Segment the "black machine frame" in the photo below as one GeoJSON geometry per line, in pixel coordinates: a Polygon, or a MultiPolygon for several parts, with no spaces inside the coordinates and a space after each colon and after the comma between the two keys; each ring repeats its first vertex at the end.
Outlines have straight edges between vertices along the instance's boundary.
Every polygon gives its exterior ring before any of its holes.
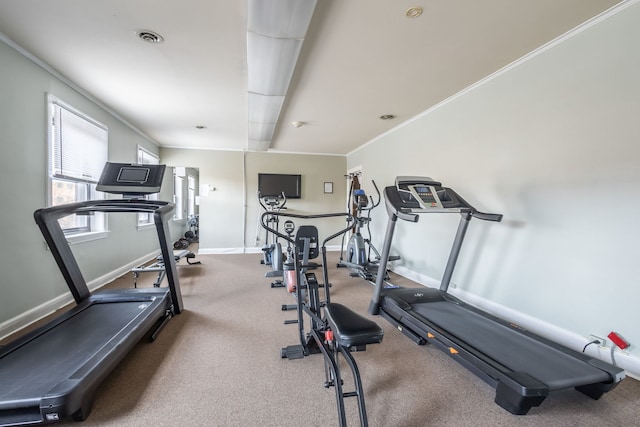
{"type": "Polygon", "coordinates": [[[153,340],[170,319],[183,311],[183,302],[171,244],[168,222],[174,212],[174,205],[168,202],[133,199],[113,199],[88,201],[39,209],[34,213],[34,217],[77,305],[46,324],[0,348],[0,425],[28,425],[60,421],[70,416],[77,420],[83,420],[89,415],[96,388],[139,341],[146,336],[153,340]],[[96,212],[152,212],[163,258],[168,261],[165,265],[168,284],[167,288],[106,290],[91,293],[57,219],[71,214],[90,215],[96,212]]]}
{"type": "Polygon", "coordinates": [[[347,217],[347,226],[322,240],[321,250],[324,285],[318,282],[315,273],[307,271],[310,264],[306,264],[309,250],[317,251],[317,247],[312,249],[308,238],[298,239],[299,235],[294,238],[268,226],[268,211],[261,216],[261,226],[289,242],[293,249],[293,267],[296,272],[296,282],[295,286],[297,318],[299,344],[281,349],[281,358],[296,359],[319,353],[323,354],[325,371],[325,388],[334,387],[339,424],[342,427],[347,425],[344,398],[355,397],[357,401],[360,427],[368,426],[364,392],[359,370],[352,352],[366,350],[367,345],[381,343],[385,332],[375,322],[362,316],[341,304],[331,302],[326,249],[327,242],[347,232],[353,225],[353,217],[348,213],[336,213],[308,215],[278,212],[274,215],[291,218],[316,219],[339,217],[347,217]],[[339,356],[343,358],[350,370],[353,378],[355,391],[344,391],[339,356]],[[305,330],[304,316],[309,316],[310,323],[309,332],[305,330]],[[324,288],[324,300],[320,294],[320,287],[324,288]]]}
{"type": "MultiPolygon", "coordinates": [[[[342,238],[340,259],[337,264],[337,268],[346,267],[352,272],[351,277],[359,277],[370,282],[374,283],[378,269],[380,254],[373,244],[370,227],[371,217],[371,211],[380,204],[382,197],[375,181],[371,181],[377,195],[377,200],[370,195],[368,197],[362,188],[354,188],[355,179],[351,184],[349,192],[349,200],[355,209],[354,218],[354,224],[351,236],[349,236],[345,249],[345,242],[346,232],[342,238]],[[366,238],[362,231],[364,228],[366,231],[366,238]],[[375,257],[372,259],[372,251],[375,257]]],[[[390,256],[388,261],[396,261],[401,258],[398,256],[390,256]]],[[[385,271],[385,280],[388,279],[388,275],[385,271]]]]}
{"type": "Polygon", "coordinates": [[[433,343],[486,382],[496,388],[495,402],[514,415],[525,415],[533,406],[539,406],[550,392],[572,387],[593,399],[598,399],[606,392],[614,388],[624,377],[624,371],[620,368],[557,344],[508,321],[494,316],[468,304],[447,292],[468,226],[472,218],[497,222],[502,221],[502,215],[479,212],[450,188],[443,187],[441,183],[425,177],[397,177],[395,186],[386,187],[384,191],[387,211],[389,216],[378,274],[369,309],[370,314],[379,314],[417,344],[433,343]],[[417,222],[422,213],[459,213],[461,218],[439,289],[425,287],[404,289],[385,288],[383,277],[398,218],[408,222],[417,222]]]}

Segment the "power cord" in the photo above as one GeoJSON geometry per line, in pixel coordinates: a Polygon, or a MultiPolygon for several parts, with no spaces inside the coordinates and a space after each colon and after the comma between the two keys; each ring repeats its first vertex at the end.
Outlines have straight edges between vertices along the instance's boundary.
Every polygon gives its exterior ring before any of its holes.
{"type": "Polygon", "coordinates": [[[583,348],[582,352],[584,353],[586,349],[589,345],[595,344],[599,344],[602,342],[599,340],[594,340],[586,344],[583,348]]]}
{"type": "MultiPolygon", "coordinates": [[[[610,355],[612,363],[613,366],[617,366],[615,360],[614,352],[615,350],[615,345],[612,345],[610,349],[610,355]]],[[[586,350],[589,345],[596,344],[601,344],[601,340],[593,340],[585,345],[582,351],[584,354],[586,350]]]]}
{"type": "Polygon", "coordinates": [[[617,366],[615,360],[614,355],[615,345],[612,345],[611,348],[610,352],[612,364],[613,366],[617,366]]]}

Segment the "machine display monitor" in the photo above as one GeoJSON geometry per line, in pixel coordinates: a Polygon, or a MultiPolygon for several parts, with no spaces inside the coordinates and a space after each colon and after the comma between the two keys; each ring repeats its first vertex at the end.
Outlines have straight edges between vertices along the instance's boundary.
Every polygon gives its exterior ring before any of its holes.
{"type": "Polygon", "coordinates": [[[164,165],[138,164],[118,163],[107,162],[96,187],[98,191],[116,194],[138,195],[158,193],[160,190],[166,166],[164,165]]]}
{"type": "Polygon", "coordinates": [[[442,205],[435,190],[432,186],[420,185],[409,186],[410,191],[414,196],[420,203],[422,208],[442,208],[442,205]]]}
{"type": "Polygon", "coordinates": [[[146,183],[150,172],[149,168],[143,167],[145,168],[127,167],[122,167],[119,172],[118,176],[117,181],[121,183],[137,183],[142,184],[146,183]]]}

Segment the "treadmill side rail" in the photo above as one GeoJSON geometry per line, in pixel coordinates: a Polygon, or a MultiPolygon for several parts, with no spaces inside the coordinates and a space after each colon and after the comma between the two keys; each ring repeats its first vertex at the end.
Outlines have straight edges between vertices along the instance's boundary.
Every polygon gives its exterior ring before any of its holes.
{"type": "Polygon", "coordinates": [[[160,247],[164,259],[169,260],[165,265],[169,287],[175,307],[176,315],[182,311],[183,305],[175,261],[173,257],[173,247],[170,241],[170,234],[168,222],[175,208],[173,203],[162,201],[127,199],[109,199],[105,200],[95,200],[55,206],[39,209],[34,212],[34,218],[41,231],[72,294],[77,304],[89,297],[90,293],[85,280],[58,221],[59,219],[72,214],[89,214],[95,212],[113,213],[118,212],[130,212],[135,213],[144,212],[153,214],[160,247]]]}

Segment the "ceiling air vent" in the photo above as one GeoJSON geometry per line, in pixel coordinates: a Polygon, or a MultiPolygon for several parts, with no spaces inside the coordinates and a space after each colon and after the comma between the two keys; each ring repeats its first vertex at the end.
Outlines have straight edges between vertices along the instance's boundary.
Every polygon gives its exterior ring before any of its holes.
{"type": "Polygon", "coordinates": [[[142,40],[149,43],[153,43],[155,44],[162,43],[164,40],[162,36],[152,31],[146,30],[142,30],[138,32],[138,37],[142,40]]]}

